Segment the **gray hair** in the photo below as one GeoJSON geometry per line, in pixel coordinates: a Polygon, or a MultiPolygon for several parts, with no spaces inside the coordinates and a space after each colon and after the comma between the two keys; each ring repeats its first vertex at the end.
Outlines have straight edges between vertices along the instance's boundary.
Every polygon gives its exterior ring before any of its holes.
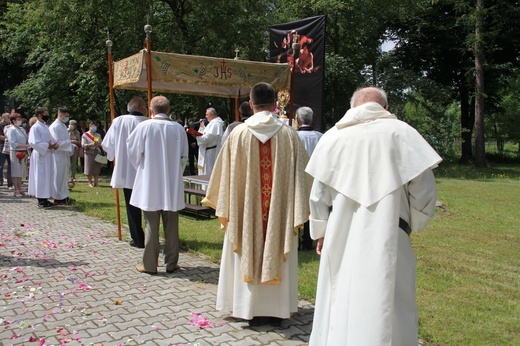
{"type": "Polygon", "coordinates": [[[209,108],[207,108],[206,111],[212,113],[215,117],[217,116],[217,112],[215,108],[211,107],[209,108]]]}
{"type": "Polygon", "coordinates": [[[377,87],[364,87],[356,90],[352,96],[350,103],[351,109],[365,103],[370,102],[374,102],[379,103],[382,107],[386,107],[388,105],[387,96],[386,92],[382,89],[377,87]]]}
{"type": "Polygon", "coordinates": [[[146,109],[146,103],[142,97],[134,97],[128,102],[127,106],[127,110],[129,113],[134,112],[138,112],[142,106],[143,107],[146,109]]]}
{"type": "Polygon", "coordinates": [[[309,107],[301,107],[297,109],[296,113],[297,119],[300,124],[309,125],[311,125],[313,120],[313,110],[309,107]]]}

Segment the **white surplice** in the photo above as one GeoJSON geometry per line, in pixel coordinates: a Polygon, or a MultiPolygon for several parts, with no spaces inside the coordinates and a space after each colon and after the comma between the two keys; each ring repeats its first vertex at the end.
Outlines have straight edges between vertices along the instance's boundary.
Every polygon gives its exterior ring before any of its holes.
{"type": "Polygon", "coordinates": [[[415,293],[415,281],[416,263],[409,236],[399,228],[399,217],[407,221],[413,231],[421,231],[434,216],[436,197],[435,180],[431,169],[437,166],[441,159],[425,140],[410,126],[398,120],[376,103],[367,103],[352,109],[330,130],[322,137],[305,170],[315,178],[310,199],[311,214],[310,219],[311,235],[314,240],[324,236],[324,242],[320,263],[315,309],[310,345],[418,345],[418,317],[415,293]]]}
{"type": "Polygon", "coordinates": [[[156,114],[155,118],[139,123],[127,139],[128,158],[137,171],[130,203],[144,211],[177,211],[185,208],[183,179],[182,177],[188,156],[188,142],[184,128],[176,122],[169,120],[165,114],[156,114]]]}
{"type": "Polygon", "coordinates": [[[146,116],[138,115],[128,114],[126,115],[122,115],[114,119],[103,140],[102,145],[103,148],[107,154],[107,159],[111,161],[115,161],[115,166],[112,175],[110,184],[112,188],[121,188],[132,189],[137,171],[128,158],[126,141],[130,134],[139,123],[148,119],[146,116]]]}
{"type": "Polygon", "coordinates": [[[213,207],[223,226],[225,233],[220,269],[216,306],[216,310],[229,312],[231,316],[249,320],[256,316],[268,316],[282,318],[287,318],[298,309],[298,278],[297,227],[305,222],[308,216],[308,207],[307,198],[309,191],[310,180],[303,170],[308,158],[307,154],[294,130],[285,126],[269,112],[260,112],[247,119],[244,125],[238,125],[225,142],[209,184],[207,195],[203,202],[213,207]],[[262,240],[261,182],[259,163],[259,141],[265,143],[271,139],[271,151],[273,183],[265,240],[260,247],[253,245],[259,232],[262,240]],[[278,284],[262,283],[253,283],[245,280],[255,275],[247,273],[248,268],[262,268],[262,274],[270,267],[268,260],[280,255],[286,259],[280,262],[276,269],[278,284]],[[262,254],[260,261],[253,255],[258,252],[262,254]]]}
{"type": "Polygon", "coordinates": [[[199,128],[199,131],[204,135],[196,137],[199,148],[198,159],[198,175],[210,175],[213,169],[217,157],[221,147],[221,138],[223,134],[223,129],[224,121],[219,117],[217,117],[209,122],[207,126],[199,128]]]}
{"type": "Polygon", "coordinates": [[[69,133],[66,125],[57,118],[49,127],[49,130],[54,141],[58,143],[58,148],[54,151],[53,158],[53,168],[54,172],[52,181],[54,193],[53,193],[52,197],[57,200],[61,200],[69,197],[68,180],[70,165],[70,157],[74,151],[74,146],[71,142],[69,133]]]}
{"type": "Polygon", "coordinates": [[[310,156],[311,156],[314,150],[323,134],[321,132],[314,130],[309,126],[303,125],[297,131],[298,135],[302,141],[306,150],[309,155],[310,156]]]}
{"type": "Polygon", "coordinates": [[[54,150],[48,148],[50,142],[55,143],[47,125],[39,121],[37,121],[31,128],[29,134],[28,142],[33,150],[32,151],[30,160],[29,183],[28,194],[37,198],[50,198],[54,193],[53,182],[53,162],[52,157],[54,150]]]}

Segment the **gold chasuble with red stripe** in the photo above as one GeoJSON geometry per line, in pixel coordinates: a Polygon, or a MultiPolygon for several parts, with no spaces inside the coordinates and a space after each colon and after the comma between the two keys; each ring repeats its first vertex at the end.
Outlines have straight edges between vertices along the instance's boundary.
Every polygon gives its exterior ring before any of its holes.
{"type": "Polygon", "coordinates": [[[265,144],[259,141],[260,162],[261,190],[262,216],[262,225],[264,240],[265,241],[270,204],[273,178],[272,173],[272,169],[271,150],[270,139],[265,144]]]}
{"type": "Polygon", "coordinates": [[[262,143],[252,132],[246,123],[236,127],[225,142],[217,159],[203,203],[215,209],[215,214],[220,220],[228,239],[233,245],[234,252],[240,256],[240,266],[245,282],[255,284],[277,284],[285,278],[280,278],[281,265],[286,261],[287,254],[292,251],[298,228],[309,218],[309,197],[312,180],[304,170],[308,161],[308,155],[295,130],[288,126],[281,126],[262,143]]]}

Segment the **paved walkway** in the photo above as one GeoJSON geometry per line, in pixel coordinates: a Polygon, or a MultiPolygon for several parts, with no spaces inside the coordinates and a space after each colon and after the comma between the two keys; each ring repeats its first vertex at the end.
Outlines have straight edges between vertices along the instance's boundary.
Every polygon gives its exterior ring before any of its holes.
{"type": "Polygon", "coordinates": [[[225,313],[214,311],[219,267],[199,256],[182,252],[179,263],[182,271],[166,275],[164,266],[159,268],[159,275],[153,276],[138,273],[133,266],[141,259],[142,251],[117,240],[115,226],[92,217],[88,217],[70,207],[57,207],[46,210],[37,209],[35,198],[13,198],[13,191],[3,186],[0,191],[0,341],[2,345],[227,345],[305,345],[308,340],[312,322],[313,306],[301,300],[299,312],[280,326],[249,327],[246,322],[231,318],[225,313]]]}

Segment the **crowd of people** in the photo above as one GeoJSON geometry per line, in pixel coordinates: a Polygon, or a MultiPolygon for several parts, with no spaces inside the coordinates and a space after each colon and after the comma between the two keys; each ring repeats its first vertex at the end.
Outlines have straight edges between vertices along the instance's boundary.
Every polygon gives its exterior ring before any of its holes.
{"type": "MultiPolygon", "coordinates": [[[[70,110],[65,107],[60,107],[53,122],[48,124],[50,117],[46,108],[38,107],[35,111],[35,115],[29,119],[14,110],[9,113],[2,114],[2,121],[0,125],[0,186],[4,185],[4,174],[8,189],[12,189],[15,197],[22,197],[28,195],[36,197],[38,201],[37,208],[49,208],[56,205],[70,205],[74,202],[69,196],[69,184],[75,184],[78,167],[78,159],[94,152],[83,141],[83,137],[93,136],[98,139],[94,157],[99,154],[103,154],[100,148],[101,138],[95,129],[97,124],[91,122],[92,128],[88,130],[81,126],[85,120],[76,121],[70,119],[70,110]],[[28,179],[28,191],[24,191],[23,184],[24,179],[28,179]]],[[[87,165],[82,161],[81,165],[89,179],[91,188],[97,186],[97,181],[101,167],[99,162],[87,159],[87,165]]]]}
{"type": "Polygon", "coordinates": [[[127,104],[128,114],[115,118],[103,140],[97,132],[97,124],[91,122],[87,128],[69,120],[70,111],[62,106],[58,111],[56,120],[49,126],[47,109],[36,109],[36,121],[27,135],[20,114],[7,114],[10,121],[3,120],[3,132],[10,143],[9,156],[1,155],[2,163],[11,162],[7,184],[14,186],[15,194],[23,193],[20,183],[23,173],[21,152],[32,150],[29,174],[29,193],[38,199],[38,206],[44,208],[53,203],[69,204],[66,171],[83,152],[85,172],[92,187],[98,186],[99,167],[94,166],[96,153],[102,148],[114,165],[110,185],[124,190],[131,246],[144,249],[141,264],[136,265],[137,271],[152,275],[158,274],[159,243],[159,226],[162,218],[164,233],[164,259],[167,274],[179,270],[179,211],[185,208],[183,175],[190,160],[189,174],[207,175],[209,179],[203,204],[213,207],[225,233],[219,275],[216,310],[229,312],[232,317],[245,320],[252,326],[267,324],[278,326],[298,310],[298,250],[314,249],[321,257],[310,345],[418,345],[418,316],[415,295],[415,261],[409,233],[423,230],[434,215],[436,198],[435,178],[432,171],[442,159],[417,131],[390,113],[386,92],[376,87],[359,88],[352,96],[350,109],[325,135],[312,128],[313,110],[303,106],[295,112],[299,129],[288,126],[276,117],[276,92],[270,84],[258,83],[250,90],[249,101],[240,104],[240,120],[224,128],[224,122],[212,107],[206,109],[204,120],[188,122],[185,127],[169,118],[170,104],[165,96],[155,96],[148,106],[141,97],[134,97],[127,104]]]}

